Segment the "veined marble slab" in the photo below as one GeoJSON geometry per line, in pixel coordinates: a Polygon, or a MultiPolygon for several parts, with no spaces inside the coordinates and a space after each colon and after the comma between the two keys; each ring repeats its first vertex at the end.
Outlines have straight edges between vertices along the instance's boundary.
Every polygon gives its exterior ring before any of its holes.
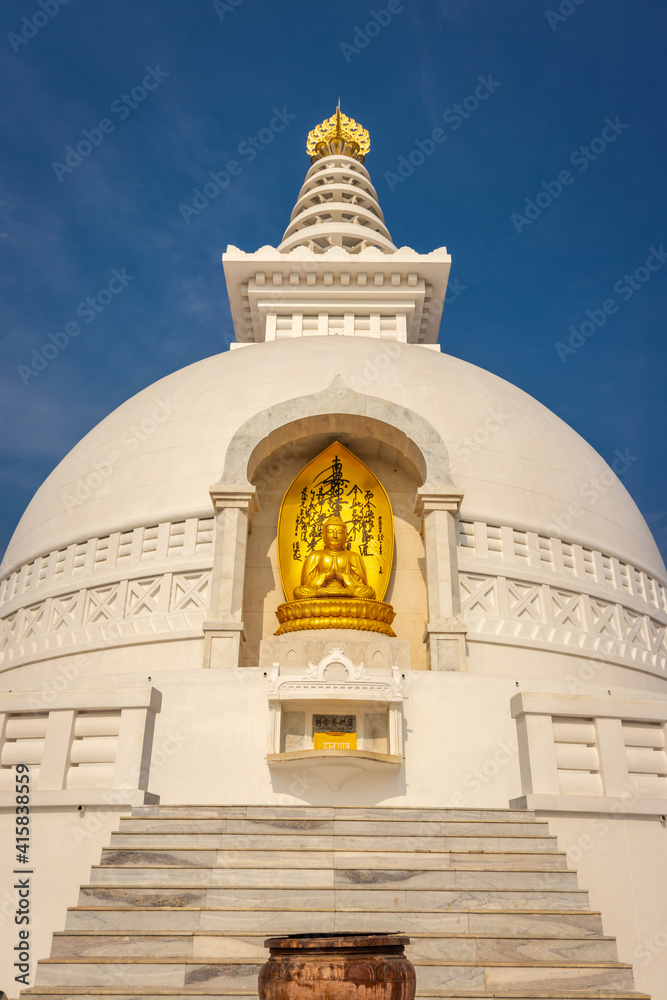
{"type": "Polygon", "coordinates": [[[547,853],[523,853],[519,852],[508,854],[500,852],[459,852],[453,851],[450,855],[452,869],[503,870],[513,871],[546,870],[562,871],[567,870],[567,856],[562,852],[547,853]]]}
{"type": "Polygon", "coordinates": [[[515,823],[479,821],[451,821],[381,820],[365,821],[336,819],[333,825],[334,835],[392,837],[396,836],[421,837],[466,836],[490,836],[494,837],[511,836],[523,836],[527,837],[542,836],[549,836],[548,823],[515,823]]]}
{"type": "Polygon", "coordinates": [[[535,890],[577,889],[577,877],[575,872],[455,871],[435,871],[412,869],[393,870],[371,869],[336,869],[334,883],[337,888],[350,887],[388,888],[399,887],[434,890],[473,889],[535,890]]]}
{"type": "Polygon", "coordinates": [[[204,849],[196,850],[179,849],[168,851],[147,848],[140,850],[126,850],[104,849],[102,853],[102,866],[115,866],[122,865],[126,867],[136,866],[140,867],[160,865],[199,868],[209,868],[216,864],[217,851],[204,849]]]}
{"type": "Polygon", "coordinates": [[[527,890],[522,892],[495,890],[436,891],[403,889],[390,890],[335,889],[335,905],[337,909],[357,908],[361,909],[394,911],[423,909],[433,911],[453,909],[549,910],[582,909],[587,906],[587,896],[585,892],[567,891],[544,892],[527,890]]]}
{"type": "Polygon", "coordinates": [[[535,968],[518,966],[506,967],[485,967],[485,988],[489,991],[497,990],[524,989],[549,991],[568,989],[589,991],[594,990],[631,990],[635,987],[632,969],[627,967],[592,968],[588,967],[559,967],[535,968]]]}
{"type": "Polygon", "coordinates": [[[506,911],[502,912],[482,911],[470,912],[468,921],[470,934],[481,937],[512,937],[523,938],[535,935],[549,937],[602,936],[602,923],[600,914],[588,912],[548,912],[526,913],[506,911]]]}
{"type": "Polygon", "coordinates": [[[260,869],[278,867],[283,868],[304,869],[308,868],[321,869],[332,868],[334,864],[334,854],[332,850],[296,851],[249,849],[219,851],[215,863],[218,868],[230,869],[238,867],[247,869],[256,867],[260,869]]]}

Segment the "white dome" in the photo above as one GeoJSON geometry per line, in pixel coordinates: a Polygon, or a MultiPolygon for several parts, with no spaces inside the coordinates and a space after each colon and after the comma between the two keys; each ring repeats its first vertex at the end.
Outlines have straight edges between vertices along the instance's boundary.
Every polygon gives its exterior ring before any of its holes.
{"type": "Polygon", "coordinates": [[[209,487],[219,480],[229,440],[248,418],[276,404],[324,390],[338,374],[352,388],[414,411],[432,424],[449,450],[453,480],[465,493],[460,517],[568,538],[662,576],[665,568],[650,531],[626,489],[601,458],[579,435],[537,401],[511,384],[471,364],[416,345],[380,342],[369,338],[337,338],[334,351],[329,336],[261,343],[211,357],[170,375],[130,399],[94,428],[63,460],[36,493],[15,531],[2,566],[5,573],[67,544],[139,524],[211,514],[209,487]]]}

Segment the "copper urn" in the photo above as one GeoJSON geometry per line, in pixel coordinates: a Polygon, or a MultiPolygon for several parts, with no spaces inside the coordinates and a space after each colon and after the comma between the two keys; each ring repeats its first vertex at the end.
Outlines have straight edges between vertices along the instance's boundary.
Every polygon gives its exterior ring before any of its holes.
{"type": "Polygon", "coordinates": [[[389,933],[364,934],[354,933],[292,935],[269,938],[264,943],[270,950],[270,958],[261,969],[259,976],[259,1000],[415,1000],[416,979],[414,967],[404,954],[404,946],[410,942],[407,936],[389,933]]]}

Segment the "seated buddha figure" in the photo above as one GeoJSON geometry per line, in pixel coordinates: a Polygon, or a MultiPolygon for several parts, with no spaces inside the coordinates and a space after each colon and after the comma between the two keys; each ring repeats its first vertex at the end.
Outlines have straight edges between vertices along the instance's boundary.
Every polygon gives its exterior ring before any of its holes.
{"type": "Polygon", "coordinates": [[[347,532],[345,522],[339,516],[331,516],[323,523],[322,534],[323,547],[312,551],[307,557],[303,566],[300,585],[294,589],[294,600],[317,597],[347,597],[375,599],[375,590],[368,585],[365,565],[362,557],[358,553],[346,550],[347,532]]]}

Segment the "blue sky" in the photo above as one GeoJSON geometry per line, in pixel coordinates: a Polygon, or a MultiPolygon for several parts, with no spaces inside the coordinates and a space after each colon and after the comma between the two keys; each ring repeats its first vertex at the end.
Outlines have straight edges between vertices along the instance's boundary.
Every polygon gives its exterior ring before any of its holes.
{"type": "Polygon", "coordinates": [[[219,257],[229,242],[247,250],[279,242],[309,164],[304,151],[306,132],[333,111],[340,94],[343,110],[371,130],[372,149],[367,161],[394,243],[426,251],[445,244],[453,255],[452,289],[440,332],[443,349],[507,378],[553,409],[610,461],[618,449],[635,457],[623,479],[667,554],[664,319],[667,309],[665,100],[667,9],[661,4],[594,0],[493,4],[479,0],[380,0],[376,4],[254,0],[96,0],[5,0],[0,15],[3,155],[0,167],[0,257],[2,261],[2,549],[39,483],[86,432],[130,395],[180,367],[226,349],[233,334],[219,257]],[[178,209],[232,159],[240,166],[225,189],[195,216],[178,209]],[[285,127],[271,132],[277,110],[285,127]]]}

